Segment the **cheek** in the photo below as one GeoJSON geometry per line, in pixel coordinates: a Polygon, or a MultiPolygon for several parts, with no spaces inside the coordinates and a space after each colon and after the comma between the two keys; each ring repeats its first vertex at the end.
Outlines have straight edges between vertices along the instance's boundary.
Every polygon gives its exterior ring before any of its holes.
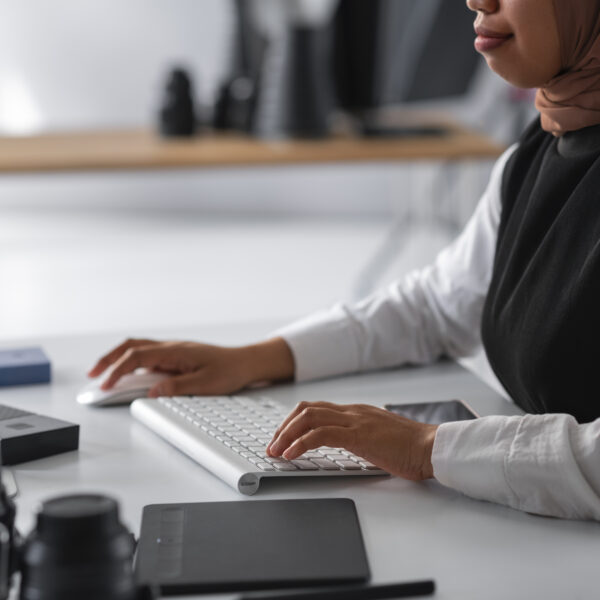
{"type": "Polygon", "coordinates": [[[522,65],[522,70],[528,70],[531,87],[539,87],[544,85],[558,74],[561,70],[562,65],[560,44],[557,31],[554,31],[549,27],[542,29],[537,29],[533,30],[528,38],[522,38],[522,42],[520,50],[522,65]]]}
{"type": "Polygon", "coordinates": [[[506,0],[511,2],[517,37],[517,44],[523,69],[529,71],[531,77],[534,81],[533,87],[538,87],[546,83],[560,72],[562,63],[560,42],[553,1],[549,0],[506,0]]]}
{"type": "Polygon", "coordinates": [[[517,2],[507,1],[505,5],[507,18],[512,25],[515,37],[509,44],[486,57],[490,67],[502,77],[514,85],[526,88],[541,87],[561,71],[561,56],[558,32],[551,0],[537,0],[521,0],[517,2]]]}

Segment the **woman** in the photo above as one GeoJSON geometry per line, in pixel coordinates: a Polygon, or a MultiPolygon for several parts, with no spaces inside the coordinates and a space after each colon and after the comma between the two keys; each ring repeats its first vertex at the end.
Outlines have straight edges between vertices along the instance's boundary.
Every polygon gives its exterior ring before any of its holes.
{"type": "Polygon", "coordinates": [[[245,348],[225,348],[194,344],[130,340],[108,354],[89,373],[95,377],[111,366],[115,367],[104,386],[111,387],[121,376],[141,366],[178,374],[154,387],[150,395],[227,394],[260,380],[308,379],[411,363],[429,363],[443,354],[458,357],[472,354],[482,342],[494,371],[516,403],[528,413],[525,417],[488,417],[474,421],[433,426],[416,423],[374,407],[300,404],[278,429],[267,451],[272,455],[292,459],[317,446],[343,446],[392,473],[414,480],[435,477],[442,483],[477,498],[503,503],[528,512],[561,517],[600,520],[600,379],[596,374],[595,346],[600,330],[600,121],[600,0],[467,0],[476,15],[476,49],[483,54],[491,68],[515,86],[539,88],[537,103],[541,115],[519,142],[499,159],[481,202],[462,235],[427,268],[352,307],[338,306],[282,330],[276,338],[245,348]]]}

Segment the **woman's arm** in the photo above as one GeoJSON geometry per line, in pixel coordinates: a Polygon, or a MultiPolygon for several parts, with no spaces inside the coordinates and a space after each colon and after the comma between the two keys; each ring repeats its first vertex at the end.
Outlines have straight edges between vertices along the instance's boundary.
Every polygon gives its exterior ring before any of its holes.
{"type": "Polygon", "coordinates": [[[148,397],[187,395],[224,395],[234,393],[252,384],[292,379],[294,374],[294,359],[287,343],[282,338],[275,338],[252,345],[240,347],[224,347],[192,342],[160,341],[130,338],[99,359],[88,373],[89,377],[97,377],[108,371],[108,374],[102,384],[102,389],[111,389],[121,377],[140,368],[144,368],[168,373],[172,376],[156,384],[148,393],[148,397]]]}
{"type": "Polygon", "coordinates": [[[500,503],[526,512],[562,518],[600,520],[600,419],[592,423],[581,425],[570,415],[555,414],[551,415],[528,415],[521,417],[494,416],[466,422],[445,424],[439,427],[433,447],[432,462],[434,475],[441,483],[475,498],[500,503]]]}
{"type": "Polygon", "coordinates": [[[417,423],[375,407],[364,405],[339,405],[322,403],[301,403],[279,427],[267,449],[269,454],[293,460],[309,450],[323,446],[343,447],[393,474],[413,481],[434,477],[443,484],[474,498],[503,504],[530,513],[570,519],[600,520],[600,420],[581,426],[569,415],[528,415],[521,417],[497,416],[435,426],[417,423]]]}
{"type": "Polygon", "coordinates": [[[159,342],[152,340],[127,340],[100,359],[88,375],[96,377],[112,369],[103,386],[107,390],[122,376],[142,367],[169,372],[174,376],[151,389],[151,395],[201,394],[207,395],[232,393],[258,381],[276,381],[294,377],[298,381],[411,363],[430,363],[441,355],[465,356],[478,347],[481,312],[491,277],[500,212],[500,192],[503,169],[514,148],[501,157],[494,168],[488,187],[473,216],[460,237],[440,254],[432,266],[410,274],[395,284],[352,307],[341,305],[315,315],[278,331],[272,339],[250,346],[230,348],[187,342],[159,342]]]}
{"type": "Polygon", "coordinates": [[[287,342],[293,353],[296,367],[295,378],[300,381],[407,364],[426,364],[445,354],[455,357],[471,355],[479,346],[481,316],[491,277],[501,210],[501,191],[502,175],[506,162],[514,151],[514,146],[498,160],[487,188],[473,216],[458,239],[439,254],[435,262],[427,268],[413,272],[388,288],[380,291],[354,306],[338,305],[329,310],[315,314],[277,332],[287,342]]]}

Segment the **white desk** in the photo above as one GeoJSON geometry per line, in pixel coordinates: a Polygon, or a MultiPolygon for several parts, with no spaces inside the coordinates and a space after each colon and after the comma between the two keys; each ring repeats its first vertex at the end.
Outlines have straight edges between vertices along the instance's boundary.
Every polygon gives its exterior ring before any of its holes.
{"type": "MultiPolygon", "coordinates": [[[[54,379],[52,386],[0,389],[0,402],[78,422],[81,426],[80,451],[25,464],[14,468],[20,491],[18,506],[18,527],[28,533],[37,503],[53,495],[96,490],[119,498],[124,521],[137,533],[143,505],[153,503],[211,501],[249,501],[278,498],[349,497],[356,501],[373,577],[375,583],[430,578],[437,580],[439,600],[479,599],[496,600],[543,598],[547,600],[586,599],[598,596],[598,558],[600,554],[600,525],[535,517],[491,504],[471,500],[434,482],[413,483],[394,478],[270,482],[252,499],[240,495],[130,418],[126,408],[90,409],[75,404],[73,395],[84,382],[84,373],[98,355],[120,340],[122,336],[93,336],[40,340],[53,361],[54,379]]],[[[484,414],[515,413],[515,409],[474,377],[454,364],[445,363],[432,367],[389,372],[295,386],[280,386],[267,393],[292,405],[301,400],[325,399],[341,402],[361,402],[422,401],[462,397],[484,414]]],[[[269,328],[258,325],[220,327],[171,333],[172,337],[231,343],[245,342],[265,335],[269,328]]]]}

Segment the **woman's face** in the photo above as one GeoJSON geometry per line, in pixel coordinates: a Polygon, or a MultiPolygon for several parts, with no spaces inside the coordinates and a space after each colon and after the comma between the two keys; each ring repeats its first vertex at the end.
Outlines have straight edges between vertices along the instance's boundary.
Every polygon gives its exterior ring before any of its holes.
{"type": "Polygon", "coordinates": [[[468,7],[477,13],[475,28],[478,35],[474,46],[485,58],[490,68],[513,85],[524,88],[542,87],[560,72],[562,67],[560,42],[553,0],[467,0],[468,7]]]}

